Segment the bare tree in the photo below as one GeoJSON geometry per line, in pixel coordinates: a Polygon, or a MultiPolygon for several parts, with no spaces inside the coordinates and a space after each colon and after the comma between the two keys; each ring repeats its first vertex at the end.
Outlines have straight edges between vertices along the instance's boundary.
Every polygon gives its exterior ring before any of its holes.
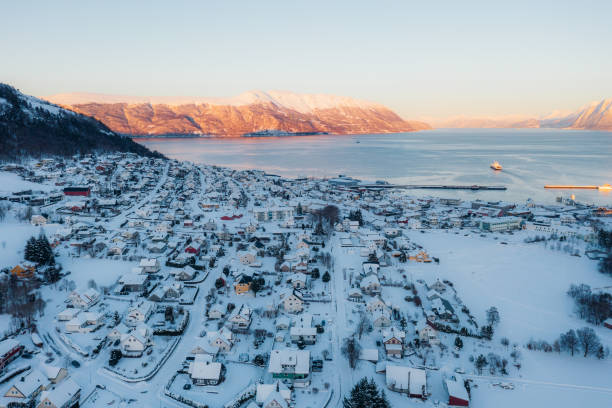
{"type": "Polygon", "coordinates": [[[363,312],[360,313],[360,318],[358,322],[356,331],[358,335],[358,339],[361,340],[361,338],[364,332],[368,329],[370,325],[370,321],[366,314],[363,312]]]}
{"type": "Polygon", "coordinates": [[[577,330],[576,333],[579,342],[584,352],[584,357],[597,351],[601,344],[599,339],[595,332],[591,327],[586,327],[577,330]]]}
{"type": "Polygon", "coordinates": [[[359,343],[355,340],[354,336],[344,339],[344,343],[341,350],[344,356],[348,359],[350,367],[353,369],[355,369],[361,351],[361,347],[359,343]]]}

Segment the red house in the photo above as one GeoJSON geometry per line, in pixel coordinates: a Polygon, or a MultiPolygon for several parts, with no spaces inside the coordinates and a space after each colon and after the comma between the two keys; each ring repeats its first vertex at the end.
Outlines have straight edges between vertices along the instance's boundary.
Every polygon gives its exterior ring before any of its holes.
{"type": "Polygon", "coordinates": [[[196,244],[190,244],[185,248],[185,252],[188,253],[192,254],[199,255],[200,251],[200,246],[196,244]]]}
{"type": "Polygon", "coordinates": [[[17,340],[13,339],[6,339],[0,343],[0,370],[3,370],[6,365],[13,360],[19,356],[24,348],[17,340]]]}
{"type": "Polygon", "coordinates": [[[458,381],[448,379],[444,381],[444,387],[447,391],[449,395],[448,406],[460,406],[465,407],[469,406],[469,397],[466,389],[463,383],[458,381]]]}
{"type": "Polygon", "coordinates": [[[91,191],[89,187],[65,187],[63,191],[65,196],[82,196],[89,197],[91,193],[91,191]]]}

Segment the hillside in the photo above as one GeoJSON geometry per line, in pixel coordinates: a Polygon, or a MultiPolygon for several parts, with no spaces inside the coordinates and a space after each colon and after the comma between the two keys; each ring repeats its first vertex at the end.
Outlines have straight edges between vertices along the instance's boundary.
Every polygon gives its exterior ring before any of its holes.
{"type": "Polygon", "coordinates": [[[94,117],[107,125],[113,131],[124,134],[145,136],[149,135],[188,134],[224,136],[239,136],[261,131],[280,131],[290,133],[312,133],[323,132],[335,134],[386,133],[407,132],[432,128],[426,123],[404,120],[388,108],[378,104],[332,95],[312,95],[275,91],[268,92],[251,91],[232,98],[145,98],[92,94],[63,94],[45,97],[50,101],[80,113],[94,117]]]}
{"type": "Polygon", "coordinates": [[[39,99],[23,94],[11,86],[4,84],[0,84],[0,160],[12,160],[27,156],[38,157],[47,155],[56,156],[70,156],[76,154],[98,152],[132,152],[143,156],[162,157],[159,153],[153,152],[125,137],[117,134],[108,129],[105,125],[92,118],[66,110],[60,107],[39,99]]]}

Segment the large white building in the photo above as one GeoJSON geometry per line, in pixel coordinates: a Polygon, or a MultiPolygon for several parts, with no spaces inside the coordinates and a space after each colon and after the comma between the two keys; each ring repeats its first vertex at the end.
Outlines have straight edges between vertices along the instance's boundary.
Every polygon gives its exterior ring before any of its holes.
{"type": "Polygon", "coordinates": [[[480,224],[480,229],[486,231],[494,232],[499,231],[507,231],[517,229],[519,229],[521,225],[522,219],[519,217],[505,216],[507,217],[486,217],[481,219],[480,224]]]}
{"type": "Polygon", "coordinates": [[[270,221],[281,221],[286,220],[293,217],[294,213],[294,208],[286,206],[284,207],[258,208],[253,209],[253,215],[257,221],[261,222],[270,221]]]}

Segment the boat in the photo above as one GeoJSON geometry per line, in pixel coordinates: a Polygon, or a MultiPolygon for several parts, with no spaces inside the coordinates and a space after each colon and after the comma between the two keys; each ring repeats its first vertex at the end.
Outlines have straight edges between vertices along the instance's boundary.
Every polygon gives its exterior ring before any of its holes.
{"type": "Polygon", "coordinates": [[[490,166],[493,170],[501,171],[502,170],[502,166],[501,165],[498,161],[494,161],[490,166]]]}
{"type": "Polygon", "coordinates": [[[598,189],[602,191],[612,191],[612,185],[608,184],[604,184],[598,187],[598,189]]]}

